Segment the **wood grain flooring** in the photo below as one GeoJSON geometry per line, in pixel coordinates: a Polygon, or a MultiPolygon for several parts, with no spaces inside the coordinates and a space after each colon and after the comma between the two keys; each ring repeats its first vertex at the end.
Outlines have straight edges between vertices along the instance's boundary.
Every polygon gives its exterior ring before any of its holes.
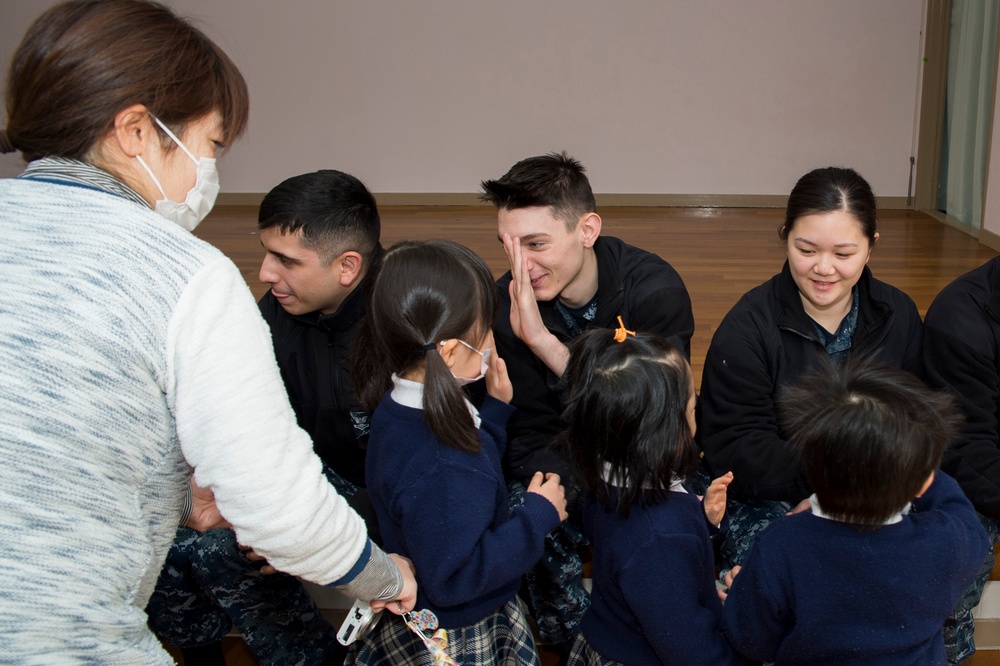
{"type": "MultiPolygon", "coordinates": [[[[701,370],[712,335],[727,312],[743,293],[779,272],[785,257],[784,245],[776,234],[783,221],[782,209],[755,209],[614,207],[600,210],[604,235],[615,236],[657,254],[674,266],[683,278],[692,299],[696,328],[691,346],[696,385],[700,385],[701,370]]],[[[922,316],[937,292],[955,278],[998,254],[975,239],[924,214],[907,211],[881,211],[879,223],[880,238],[869,265],[877,278],[895,286],[912,296],[922,316]]],[[[442,238],[462,243],[480,254],[497,277],[508,269],[502,246],[496,237],[496,212],[487,206],[395,206],[381,208],[383,245],[387,247],[400,240],[442,238]]],[[[256,277],[263,254],[256,231],[256,207],[225,206],[217,208],[197,230],[198,235],[219,248],[237,263],[255,296],[259,298],[267,289],[256,277]]]]}

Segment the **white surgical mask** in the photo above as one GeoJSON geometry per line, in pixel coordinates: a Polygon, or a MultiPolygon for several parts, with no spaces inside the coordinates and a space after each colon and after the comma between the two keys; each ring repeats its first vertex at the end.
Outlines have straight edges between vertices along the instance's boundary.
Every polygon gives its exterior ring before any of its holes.
{"type": "Polygon", "coordinates": [[[212,209],[220,188],[215,159],[206,157],[196,158],[188,148],[157,118],[152,118],[159,126],[183,151],[196,164],[196,182],[193,188],[188,192],[184,202],[180,203],[168,199],[159,181],[139,154],[136,158],[148,174],[164,198],[155,202],[154,211],[164,217],[173,221],[186,230],[193,231],[212,209]]]}
{"type": "Polygon", "coordinates": [[[456,338],[458,342],[481,356],[481,362],[480,373],[475,377],[471,378],[458,376],[453,374],[456,382],[460,387],[474,382],[484,377],[488,369],[489,359],[492,353],[492,348],[488,348],[482,352],[460,339],[456,338]]]}

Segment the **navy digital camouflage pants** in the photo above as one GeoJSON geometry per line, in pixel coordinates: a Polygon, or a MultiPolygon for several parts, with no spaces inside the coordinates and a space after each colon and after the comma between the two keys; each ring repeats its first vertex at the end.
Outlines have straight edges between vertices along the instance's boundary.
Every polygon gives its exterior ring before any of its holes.
{"type": "MultiPolygon", "coordinates": [[[[232,529],[218,529],[200,533],[182,526],[178,532],[147,608],[150,627],[160,639],[179,648],[192,648],[220,641],[235,625],[260,664],[311,666],[346,652],[335,639],[335,630],[322,616],[312,598],[297,578],[281,573],[266,575],[259,572],[264,563],[250,561],[239,547],[232,529]]],[[[342,496],[351,496],[358,489],[326,468],[327,477],[342,496]]]]}
{"type": "Polygon", "coordinates": [[[980,602],[985,584],[995,564],[993,544],[1000,539],[1000,531],[996,522],[986,516],[977,514],[989,537],[990,546],[985,556],[983,564],[973,582],[967,589],[952,615],[945,623],[944,628],[945,646],[949,665],[955,666],[972,656],[975,651],[973,610],[980,602]]]}
{"type": "MultiPolygon", "coordinates": [[[[578,632],[581,619],[590,605],[590,597],[582,583],[582,562],[581,551],[590,544],[577,527],[567,519],[546,535],[542,559],[525,575],[532,613],[535,619],[542,642],[549,644],[567,644],[572,642],[578,632]]],[[[509,504],[512,508],[523,504],[525,488],[520,482],[509,482],[509,504]]]]}

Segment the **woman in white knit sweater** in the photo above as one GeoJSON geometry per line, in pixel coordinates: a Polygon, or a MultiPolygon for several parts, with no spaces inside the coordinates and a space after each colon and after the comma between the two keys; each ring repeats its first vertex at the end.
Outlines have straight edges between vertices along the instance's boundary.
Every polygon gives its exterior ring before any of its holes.
{"type": "Polygon", "coordinates": [[[412,608],[416,588],[408,562],[386,555],[367,540],[364,524],[326,482],[307,435],[296,426],[273,356],[268,331],[237,268],[217,250],[188,233],[210,210],[218,189],[214,154],[246,129],[247,86],[233,63],[203,34],[162,6],[138,0],[84,0],[54,6],[35,21],[15,54],[7,83],[7,131],[0,130],[0,150],[19,150],[29,164],[21,177],[0,181],[0,419],[0,659],[20,662],[171,663],[147,627],[144,609],[184,509],[192,467],[199,486],[212,490],[219,510],[240,538],[279,569],[347,592],[397,611],[412,608]]]}

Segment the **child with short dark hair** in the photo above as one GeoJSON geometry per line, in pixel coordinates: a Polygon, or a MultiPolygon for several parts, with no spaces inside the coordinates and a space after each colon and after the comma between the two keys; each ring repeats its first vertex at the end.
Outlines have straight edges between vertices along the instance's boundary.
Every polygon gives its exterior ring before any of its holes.
{"type": "Polygon", "coordinates": [[[800,451],[812,490],[811,510],[779,519],[759,535],[742,569],[736,569],[724,612],[728,632],[735,647],[749,657],[779,664],[946,664],[942,626],[978,570],[989,543],[973,509],[953,479],[936,470],[946,447],[954,436],[960,419],[951,396],[931,391],[909,373],[897,369],[850,360],[842,364],[829,364],[784,391],[780,410],[792,442],[800,451]]]}
{"type": "MultiPolygon", "coordinates": [[[[464,666],[502,664],[512,666],[539,664],[533,638],[516,596],[524,573],[541,557],[545,535],[566,518],[564,490],[556,474],[535,473],[527,488],[522,505],[510,510],[501,464],[513,391],[503,362],[493,351],[492,328],[498,309],[498,295],[488,268],[470,249],[444,240],[399,243],[387,252],[370,288],[368,314],[357,336],[352,374],[362,403],[373,409],[365,475],[386,547],[412,559],[419,585],[417,608],[431,610],[447,633],[447,654],[464,666]],[[478,410],[468,401],[461,387],[485,376],[488,394],[478,410]]],[[[424,643],[398,615],[384,617],[371,634],[352,647],[349,663],[430,665],[436,662],[424,643]]]]}
{"type": "Polygon", "coordinates": [[[616,664],[702,664],[709,666],[744,663],[725,640],[709,523],[717,527],[724,515],[730,473],[711,483],[704,504],[682,485],[696,471],[698,456],[693,444],[695,395],[691,370],[682,350],[656,334],[634,334],[623,327],[615,331],[600,328],[585,332],[573,341],[567,375],[566,429],[559,438],[590,494],[584,509],[583,527],[594,548],[592,598],[568,662],[575,666],[610,666],[616,664]]]}

